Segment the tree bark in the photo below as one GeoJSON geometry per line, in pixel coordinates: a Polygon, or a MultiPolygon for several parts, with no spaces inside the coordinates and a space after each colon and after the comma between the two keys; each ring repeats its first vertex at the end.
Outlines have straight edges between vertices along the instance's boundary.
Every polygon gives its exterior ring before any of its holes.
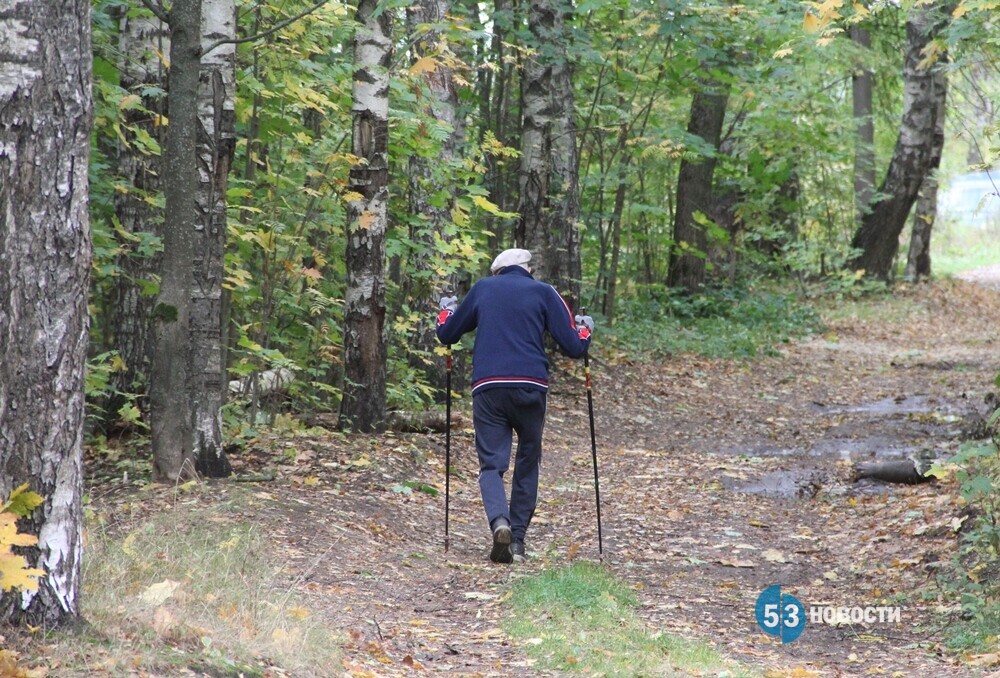
{"type": "MultiPolygon", "coordinates": [[[[874,73],[866,66],[864,56],[859,57],[854,66],[852,77],[852,96],[855,127],[854,185],[856,220],[857,225],[861,224],[864,217],[869,211],[876,182],[875,165],[873,101],[874,73]]],[[[856,23],[850,29],[850,37],[858,47],[861,55],[866,55],[871,49],[871,37],[867,30],[856,23]]]]}
{"type": "MultiPolygon", "coordinates": [[[[404,299],[411,300],[415,308],[423,308],[436,299],[435,294],[447,289],[458,290],[456,275],[449,280],[436,279],[433,272],[444,254],[434,249],[437,238],[445,242],[450,241],[446,226],[452,223],[451,212],[455,197],[455,184],[448,180],[447,170],[454,161],[458,147],[464,135],[464,125],[458,114],[458,96],[452,69],[439,59],[433,71],[424,73],[422,78],[428,97],[424,105],[424,115],[452,128],[440,145],[432,167],[430,159],[414,154],[409,158],[409,199],[410,213],[417,222],[416,228],[411,231],[411,239],[417,247],[410,263],[404,299]],[[444,193],[448,195],[448,200],[443,204],[433,198],[444,193]]],[[[434,350],[438,345],[432,313],[426,313],[417,335],[416,348],[425,356],[418,365],[429,381],[440,389],[445,387],[445,370],[441,360],[433,360],[434,350]]],[[[451,0],[421,0],[407,9],[408,34],[415,36],[419,25],[443,22],[451,10],[451,0]]],[[[441,49],[446,38],[440,31],[430,31],[413,44],[413,58],[434,57],[441,49]]]]}
{"type": "Polygon", "coordinates": [[[189,348],[193,289],[192,265],[202,244],[198,231],[199,217],[195,196],[199,189],[197,152],[200,51],[202,1],[198,0],[175,0],[170,14],[171,40],[168,108],[169,118],[163,161],[163,182],[165,205],[161,287],[153,313],[154,350],[150,378],[151,431],[155,478],[163,482],[194,477],[196,471],[192,457],[193,430],[188,389],[192,378],[189,348]]]}
{"type": "Polygon", "coordinates": [[[566,9],[560,0],[531,0],[528,23],[537,52],[524,66],[521,85],[523,120],[521,151],[522,155],[519,180],[520,194],[519,211],[521,215],[517,236],[518,244],[532,252],[532,264],[537,276],[553,285],[573,304],[579,301],[581,276],[579,219],[580,205],[578,172],[579,165],[571,68],[566,53],[566,9]]]}
{"type": "Polygon", "coordinates": [[[46,501],[19,525],[20,530],[38,536],[38,544],[23,551],[31,565],[46,570],[37,591],[0,592],[0,621],[51,627],[75,619],[79,611],[80,560],[82,544],[82,450],[84,430],[84,378],[89,327],[87,297],[92,249],[88,216],[88,170],[92,108],[90,3],[86,0],[52,3],[45,0],[23,0],[6,4],[0,15],[0,347],[0,501],[25,482],[46,501]]]}
{"type": "Polygon", "coordinates": [[[904,279],[914,282],[929,278],[931,274],[930,244],[937,208],[938,184],[936,176],[932,174],[926,177],[918,195],[914,212],[913,222],[904,279]]]}
{"type": "MultiPolygon", "coordinates": [[[[930,243],[936,218],[939,186],[936,169],[926,176],[918,194],[915,208],[906,268],[904,274],[904,279],[916,282],[931,277],[930,243]]],[[[947,98],[946,94],[938,100],[938,107],[932,153],[936,157],[935,166],[939,165],[943,149],[945,134],[946,104],[947,98]]],[[[943,73],[939,75],[943,81],[947,76],[943,73]]]]}
{"type": "Polygon", "coordinates": [[[348,190],[362,197],[349,202],[347,208],[347,245],[346,252],[347,286],[345,297],[344,340],[345,380],[340,412],[342,427],[366,432],[383,430],[385,425],[386,399],[385,276],[385,240],[387,225],[388,187],[388,111],[389,67],[392,53],[390,11],[377,12],[378,0],[360,0],[357,12],[358,26],[354,41],[353,124],[352,151],[361,161],[350,170],[348,190]]]}
{"type": "MultiPolygon", "coordinates": [[[[119,45],[122,57],[119,66],[122,88],[141,97],[144,111],[128,109],[123,112],[128,143],[119,140],[117,159],[119,175],[127,182],[128,189],[115,195],[115,211],[123,230],[130,234],[148,233],[159,234],[163,212],[149,201],[161,191],[161,160],[159,154],[137,143],[137,133],[129,132],[129,126],[146,133],[162,146],[165,127],[155,116],[166,116],[166,101],[163,96],[143,95],[142,91],[149,86],[167,90],[166,68],[159,54],[169,54],[169,27],[152,15],[124,12],[120,22],[119,45]]],[[[112,374],[111,384],[116,392],[142,394],[146,389],[152,352],[150,322],[155,296],[145,292],[143,283],[151,284],[158,273],[159,256],[140,253],[130,248],[117,256],[117,265],[122,273],[115,278],[106,331],[125,368],[112,374]]],[[[124,396],[112,395],[106,406],[108,418],[113,418],[125,401],[124,396]]],[[[140,398],[140,409],[149,410],[144,398],[140,398]]]]}
{"type": "Polygon", "coordinates": [[[917,7],[907,24],[908,45],[903,70],[904,98],[902,119],[898,138],[886,176],[878,192],[880,196],[865,216],[851,243],[851,247],[861,251],[846,264],[850,270],[864,270],[868,276],[889,279],[899,243],[899,237],[924,178],[939,166],[941,146],[934,141],[938,131],[937,120],[946,95],[947,82],[945,74],[933,66],[921,66],[925,48],[947,25],[950,15],[950,3],[939,2],[932,5],[917,7]]]}
{"type": "Polygon", "coordinates": [[[728,88],[721,83],[704,81],[693,97],[688,127],[688,134],[702,138],[714,151],[705,157],[689,159],[686,155],[681,163],[677,186],[677,202],[674,217],[674,246],[671,251],[667,277],[667,286],[681,288],[693,293],[705,282],[708,241],[702,226],[695,221],[696,212],[708,213],[712,204],[712,183],[728,100],[728,88]]]}
{"type": "MultiPolygon", "coordinates": [[[[195,256],[189,264],[193,278],[191,305],[190,350],[191,371],[189,376],[188,391],[193,431],[191,456],[199,473],[211,477],[226,477],[233,471],[223,450],[221,410],[228,381],[225,376],[222,305],[223,260],[227,230],[226,198],[229,174],[235,149],[235,44],[224,44],[201,54],[199,76],[197,154],[198,158],[197,225],[197,248],[195,256]]],[[[234,0],[202,0],[201,46],[203,50],[220,40],[233,40],[236,36],[236,9],[234,0]]]]}

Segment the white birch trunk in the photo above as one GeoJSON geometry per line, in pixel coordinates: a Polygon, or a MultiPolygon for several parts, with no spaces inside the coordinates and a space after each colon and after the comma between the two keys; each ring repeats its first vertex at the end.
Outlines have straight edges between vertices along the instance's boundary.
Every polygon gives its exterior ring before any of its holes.
{"type": "Polygon", "coordinates": [[[578,154],[571,68],[566,53],[566,13],[561,0],[532,0],[529,13],[529,27],[539,51],[525,63],[522,79],[523,130],[521,143],[522,157],[519,181],[521,222],[518,228],[518,243],[532,252],[532,265],[539,278],[546,280],[574,302],[579,298],[581,264],[580,260],[578,154]]]}
{"type": "Polygon", "coordinates": [[[193,436],[191,453],[198,472],[213,477],[229,476],[231,468],[223,450],[221,410],[227,383],[224,373],[222,337],[222,294],[223,262],[226,234],[226,196],[229,172],[235,146],[235,43],[223,44],[206,51],[220,40],[233,40],[236,36],[236,8],[233,0],[202,0],[202,49],[198,101],[198,189],[196,195],[198,222],[196,226],[200,243],[191,266],[194,279],[191,315],[191,379],[189,383],[193,436]]]}
{"type": "Polygon", "coordinates": [[[77,615],[81,545],[82,450],[84,411],[84,376],[89,324],[86,304],[91,256],[90,230],[87,210],[89,145],[92,109],[91,88],[90,4],[88,0],[69,0],[58,4],[43,0],[1,0],[0,5],[0,347],[0,500],[25,481],[46,500],[20,528],[39,537],[38,546],[28,549],[29,563],[46,571],[37,592],[0,593],[0,622],[21,622],[48,627],[73,619],[77,615]]]}
{"type": "Polygon", "coordinates": [[[387,350],[384,333],[385,313],[385,242],[388,200],[388,112],[389,66],[392,53],[390,12],[387,8],[376,16],[378,0],[361,0],[357,13],[358,26],[354,42],[355,69],[352,93],[353,134],[352,151],[362,161],[351,169],[348,190],[361,196],[348,204],[347,273],[347,288],[345,294],[344,345],[345,382],[340,412],[341,426],[362,431],[383,430],[385,423],[386,371],[387,350]]]}
{"type": "MultiPolygon", "coordinates": [[[[127,249],[117,257],[117,264],[123,273],[115,278],[106,332],[126,367],[112,374],[113,389],[122,393],[143,393],[145,384],[136,383],[148,376],[151,352],[150,318],[155,298],[145,294],[138,280],[152,280],[158,272],[159,256],[139,256],[127,249]]],[[[151,85],[166,90],[166,58],[169,53],[169,27],[154,16],[131,11],[122,14],[119,35],[121,87],[143,98],[143,107],[157,115],[166,115],[165,97],[143,96],[142,91],[151,85]]],[[[162,189],[160,156],[140,149],[129,131],[129,144],[119,141],[117,152],[118,173],[124,180],[128,190],[115,194],[115,210],[123,229],[130,233],[150,232],[158,234],[162,210],[150,204],[148,199],[156,196],[162,189]]],[[[163,146],[165,126],[146,111],[126,110],[121,113],[128,124],[145,131],[163,146]]],[[[115,417],[125,398],[114,394],[105,405],[109,417],[115,417]]]]}

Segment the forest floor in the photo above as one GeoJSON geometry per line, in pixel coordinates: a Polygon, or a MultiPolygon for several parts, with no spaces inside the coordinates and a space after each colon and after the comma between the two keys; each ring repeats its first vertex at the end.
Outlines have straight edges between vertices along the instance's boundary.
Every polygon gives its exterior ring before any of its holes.
{"type": "MultiPolygon", "coordinates": [[[[513,566],[488,563],[489,540],[478,492],[471,422],[466,412],[452,439],[451,544],[443,551],[444,493],[428,494],[426,485],[443,490],[444,435],[398,434],[360,438],[310,428],[273,432],[232,457],[242,475],[273,468],[277,480],[251,484],[216,484],[197,501],[209,505],[221,493],[242,492],[241,518],[256,525],[282,560],[291,559],[286,578],[314,616],[342,633],[339,665],[313,668],[315,675],[407,675],[423,669],[462,675],[549,675],[503,627],[513,614],[508,591],[517,579],[576,560],[601,562],[636,590],[640,615],[651,630],[700,639],[752,671],[769,676],[971,676],[984,674],[943,649],[944,632],[959,612],[939,601],[934,574],[955,552],[961,515],[954,480],[904,486],[851,480],[853,461],[897,458],[930,449],[943,458],[954,452],[1000,371],[997,337],[1000,296],[983,273],[976,282],[948,281],[900,290],[892,300],[831,304],[824,334],[782,345],[778,355],[745,361],[715,360],[679,355],[643,363],[601,348],[598,332],[592,359],[604,542],[603,560],[598,553],[586,395],[579,363],[560,361],[550,393],[539,507],[528,536],[529,562],[513,566]],[[902,622],[835,626],[808,622],[800,639],[784,645],[759,630],[753,608],[762,589],[777,584],[809,606],[900,606],[902,622]]],[[[93,509],[105,512],[128,493],[92,488],[93,509]]]]}

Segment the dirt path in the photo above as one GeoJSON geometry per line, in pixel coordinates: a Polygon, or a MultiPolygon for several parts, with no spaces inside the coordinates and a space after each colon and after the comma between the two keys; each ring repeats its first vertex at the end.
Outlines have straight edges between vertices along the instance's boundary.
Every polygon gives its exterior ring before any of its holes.
{"type": "MultiPolygon", "coordinates": [[[[944,455],[955,449],[966,416],[978,410],[1000,367],[996,349],[1000,294],[959,281],[905,293],[906,312],[832,321],[826,335],[784,348],[781,356],[743,363],[672,357],[655,364],[635,364],[596,352],[594,369],[604,520],[605,564],[637,588],[650,627],[706,640],[745,664],[795,675],[965,676],[973,674],[938,650],[942,628],[954,618],[940,612],[932,584],[936,567],[954,551],[955,485],[947,483],[889,487],[850,481],[851,461],[894,457],[925,449],[944,455]],[[759,592],[776,583],[808,606],[902,606],[902,624],[835,626],[809,623],[798,641],[784,645],[759,631],[752,611],[759,592]],[[926,604],[901,598],[920,589],[928,591],[926,604]]],[[[451,509],[452,546],[448,554],[441,552],[443,500],[402,483],[441,483],[444,436],[399,435],[370,440],[362,450],[355,439],[300,434],[283,438],[286,483],[271,483],[256,494],[268,509],[255,517],[295,561],[300,585],[316,611],[345,632],[344,666],[317,668],[317,674],[404,675],[418,667],[466,675],[539,675],[531,660],[499,630],[507,610],[503,595],[512,579],[575,558],[598,559],[585,398],[576,365],[557,378],[551,394],[540,506],[527,543],[534,560],[522,567],[496,566],[486,561],[487,539],[478,496],[471,430],[456,434],[451,509]]]]}

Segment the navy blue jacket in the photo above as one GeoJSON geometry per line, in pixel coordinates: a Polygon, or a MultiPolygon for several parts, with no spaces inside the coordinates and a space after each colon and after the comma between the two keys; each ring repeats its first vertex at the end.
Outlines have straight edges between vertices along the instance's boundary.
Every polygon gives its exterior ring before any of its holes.
{"type": "Polygon", "coordinates": [[[578,332],[573,316],[564,300],[552,286],[535,280],[528,271],[519,266],[508,266],[495,276],[481,279],[476,283],[454,313],[442,311],[438,319],[437,334],[440,341],[447,345],[454,344],[467,332],[477,329],[473,352],[472,393],[498,387],[520,387],[535,390],[548,390],[548,364],[543,337],[547,329],[561,349],[572,358],[580,358],[589,348],[591,334],[585,329],[578,332]]]}

